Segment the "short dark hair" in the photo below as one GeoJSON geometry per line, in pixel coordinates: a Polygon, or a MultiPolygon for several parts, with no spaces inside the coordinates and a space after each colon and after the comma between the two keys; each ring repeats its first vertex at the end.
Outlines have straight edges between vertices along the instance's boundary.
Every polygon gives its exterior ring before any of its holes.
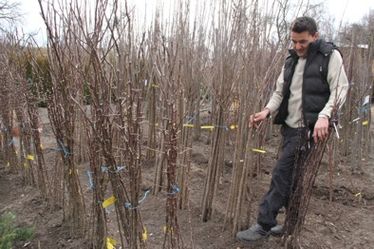
{"type": "Polygon", "coordinates": [[[318,31],[317,29],[317,25],[314,19],[310,17],[304,16],[303,17],[299,17],[295,19],[291,26],[291,30],[292,32],[301,33],[307,31],[312,35],[313,35],[318,31]]]}

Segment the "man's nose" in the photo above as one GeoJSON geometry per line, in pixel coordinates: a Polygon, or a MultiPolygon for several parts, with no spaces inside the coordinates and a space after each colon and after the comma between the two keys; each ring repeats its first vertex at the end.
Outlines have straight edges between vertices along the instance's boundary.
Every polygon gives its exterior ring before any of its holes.
{"type": "Polygon", "coordinates": [[[296,43],[295,45],[295,49],[298,50],[300,50],[302,47],[300,43],[296,43]]]}

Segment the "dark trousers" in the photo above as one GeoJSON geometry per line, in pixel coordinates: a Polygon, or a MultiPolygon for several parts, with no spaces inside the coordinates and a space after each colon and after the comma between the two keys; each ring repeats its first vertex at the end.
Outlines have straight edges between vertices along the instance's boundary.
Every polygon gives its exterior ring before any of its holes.
{"type": "Polygon", "coordinates": [[[280,208],[287,207],[291,191],[291,187],[293,183],[293,173],[296,161],[303,157],[305,158],[312,145],[312,140],[308,138],[307,129],[305,128],[291,128],[287,126],[283,126],[281,130],[282,136],[283,136],[282,151],[274,169],[272,173],[271,185],[269,190],[265,195],[259,207],[259,212],[257,222],[259,224],[266,230],[271,230],[269,229],[277,224],[276,217],[280,208]]]}

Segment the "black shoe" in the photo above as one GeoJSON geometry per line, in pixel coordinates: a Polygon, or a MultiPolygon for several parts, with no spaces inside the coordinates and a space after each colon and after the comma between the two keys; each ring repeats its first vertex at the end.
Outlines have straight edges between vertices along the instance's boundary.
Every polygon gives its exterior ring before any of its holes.
{"type": "Polygon", "coordinates": [[[264,239],[268,237],[270,233],[270,231],[268,231],[264,230],[262,226],[258,224],[255,224],[248,229],[243,231],[241,231],[236,234],[236,238],[241,241],[247,242],[258,241],[264,239]]]}
{"type": "Polygon", "coordinates": [[[283,224],[279,224],[275,226],[270,229],[270,234],[273,236],[282,236],[284,232],[284,226],[283,224]]]}

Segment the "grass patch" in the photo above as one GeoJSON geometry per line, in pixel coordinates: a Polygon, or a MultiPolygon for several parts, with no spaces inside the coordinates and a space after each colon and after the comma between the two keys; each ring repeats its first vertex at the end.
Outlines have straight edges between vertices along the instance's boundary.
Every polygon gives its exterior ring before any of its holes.
{"type": "Polygon", "coordinates": [[[16,227],[14,223],[15,223],[15,219],[16,217],[13,213],[9,212],[7,212],[0,217],[0,249],[11,249],[13,246],[14,242],[21,241],[25,241],[29,240],[33,237],[34,233],[34,229],[32,228],[16,227]]]}

